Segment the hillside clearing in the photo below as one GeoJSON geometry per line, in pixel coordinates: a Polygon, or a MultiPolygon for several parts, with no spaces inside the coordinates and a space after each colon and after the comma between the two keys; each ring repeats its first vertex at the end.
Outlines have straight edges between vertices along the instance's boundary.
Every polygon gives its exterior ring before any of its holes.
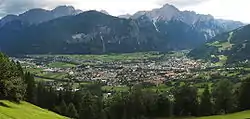
{"type": "Polygon", "coordinates": [[[244,111],[242,112],[235,113],[231,114],[225,115],[211,116],[205,117],[193,118],[196,119],[246,119],[250,118],[250,111],[244,111]]]}
{"type": "Polygon", "coordinates": [[[25,102],[21,102],[21,104],[16,104],[12,102],[8,101],[5,101],[1,100],[0,103],[0,119],[66,119],[68,118],[59,115],[53,112],[43,109],[40,108],[29,103],[25,102]]]}
{"type": "MultiPolygon", "coordinates": [[[[242,111],[244,112],[232,113],[234,114],[220,115],[213,116],[199,117],[195,117],[191,118],[193,117],[187,118],[174,118],[177,119],[246,119],[250,118],[250,111],[242,111]]],[[[167,119],[165,118],[159,118],[162,119],[167,119]]]]}

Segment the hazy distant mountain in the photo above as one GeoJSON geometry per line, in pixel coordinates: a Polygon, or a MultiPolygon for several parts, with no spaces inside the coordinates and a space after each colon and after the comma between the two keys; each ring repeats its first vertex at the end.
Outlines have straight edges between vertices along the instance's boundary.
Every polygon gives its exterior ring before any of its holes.
{"type": "Polygon", "coordinates": [[[100,10],[101,13],[108,15],[111,15],[105,10],[100,10]]]}
{"type": "Polygon", "coordinates": [[[71,15],[75,15],[80,13],[83,11],[74,9],[74,7],[70,6],[60,6],[52,10],[47,10],[38,8],[29,10],[24,13],[23,13],[19,15],[8,15],[0,20],[0,26],[2,26],[8,22],[16,20],[20,20],[20,21],[29,23],[30,24],[37,24],[51,20],[59,17],[71,15]]]}
{"type": "Polygon", "coordinates": [[[124,18],[128,19],[133,16],[129,14],[124,14],[126,15],[121,15],[117,16],[120,18],[124,18]]]}
{"type": "Polygon", "coordinates": [[[190,11],[181,11],[174,6],[172,5],[167,4],[162,7],[157,9],[154,9],[150,11],[140,11],[136,13],[130,17],[128,18],[136,19],[143,15],[147,16],[151,21],[155,23],[160,22],[164,22],[166,23],[170,21],[180,21],[192,27],[198,31],[202,32],[206,38],[207,39],[209,39],[213,37],[218,34],[235,29],[244,25],[243,23],[236,21],[225,20],[217,19],[210,15],[206,15],[198,14],[194,12],[190,11]]]}

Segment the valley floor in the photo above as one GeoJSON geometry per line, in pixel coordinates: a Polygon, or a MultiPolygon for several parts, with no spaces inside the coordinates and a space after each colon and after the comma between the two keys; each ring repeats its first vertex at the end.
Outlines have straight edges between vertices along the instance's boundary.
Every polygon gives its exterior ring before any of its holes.
{"type": "Polygon", "coordinates": [[[1,102],[0,100],[0,119],[68,119],[65,117],[61,116],[57,114],[44,109],[42,109],[29,103],[25,102],[21,102],[21,104],[16,104],[12,102],[2,100],[1,102]]]}

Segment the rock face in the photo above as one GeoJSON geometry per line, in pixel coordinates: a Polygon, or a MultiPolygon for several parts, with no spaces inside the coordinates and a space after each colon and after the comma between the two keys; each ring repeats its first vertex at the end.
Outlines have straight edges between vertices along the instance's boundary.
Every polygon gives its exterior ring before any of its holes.
{"type": "Polygon", "coordinates": [[[146,26],[143,24],[138,24],[138,22],[134,20],[121,19],[116,17],[114,17],[95,11],[90,11],[74,16],[69,16],[63,17],[36,25],[32,25],[27,27],[20,21],[16,23],[14,21],[7,23],[8,27],[3,27],[0,31],[0,35],[1,39],[0,44],[2,50],[10,54],[21,54],[44,53],[97,53],[120,52],[129,52],[142,51],[155,50],[159,47],[158,43],[164,40],[157,31],[155,31],[153,24],[146,26]],[[20,28],[16,30],[16,26],[20,26],[20,28]]]}
{"type": "Polygon", "coordinates": [[[117,17],[122,18],[128,19],[133,16],[129,14],[124,14],[126,15],[120,15],[117,17]]]}
{"type": "Polygon", "coordinates": [[[189,54],[189,56],[200,59],[204,59],[214,61],[218,61],[225,60],[223,61],[227,63],[238,62],[242,62],[250,60],[249,52],[250,48],[250,25],[248,25],[243,27],[242,27],[229,32],[228,32],[218,35],[215,37],[210,41],[192,50],[189,54]]]}
{"type": "Polygon", "coordinates": [[[136,19],[144,15],[148,17],[153,23],[162,22],[169,23],[167,22],[176,21],[182,22],[186,24],[200,32],[203,33],[203,34],[207,41],[208,40],[215,36],[215,35],[228,31],[235,29],[244,25],[243,23],[236,21],[225,20],[217,19],[210,15],[206,15],[198,14],[194,12],[190,11],[182,11],[178,10],[175,6],[167,4],[162,7],[163,8],[155,9],[154,9],[150,11],[140,11],[136,13],[130,17],[128,18],[136,19]]]}
{"type": "Polygon", "coordinates": [[[100,10],[101,13],[108,15],[111,15],[105,10],[100,10]]]}
{"type": "Polygon", "coordinates": [[[27,54],[56,53],[60,54],[65,53],[76,53],[85,54],[94,53],[98,54],[103,53],[121,53],[128,52],[151,51],[167,51],[174,50],[191,49],[203,43],[208,39],[217,34],[242,25],[241,23],[231,21],[217,20],[208,15],[200,15],[193,12],[183,11],[183,12],[170,5],[166,5],[161,8],[150,11],[145,11],[139,12],[127,19],[111,16],[105,11],[98,12],[96,11],[90,11],[84,12],[77,10],[70,6],[59,6],[53,10],[33,9],[19,15],[9,15],[0,20],[0,50],[1,50],[9,54],[27,54]]]}

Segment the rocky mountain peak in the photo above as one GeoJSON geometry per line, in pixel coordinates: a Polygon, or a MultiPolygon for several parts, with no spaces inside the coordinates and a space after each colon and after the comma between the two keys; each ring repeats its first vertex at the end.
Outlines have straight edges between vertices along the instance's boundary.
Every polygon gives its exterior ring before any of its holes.
{"type": "Polygon", "coordinates": [[[16,15],[8,15],[6,16],[1,19],[1,22],[6,22],[10,21],[14,19],[17,19],[18,16],[16,15]]]}
{"type": "Polygon", "coordinates": [[[175,17],[179,16],[180,12],[179,9],[178,9],[172,5],[168,4],[166,4],[161,8],[152,10],[151,15],[151,16],[155,16],[158,17],[157,20],[164,20],[168,21],[173,19],[175,17]]]}
{"type": "Polygon", "coordinates": [[[63,5],[65,6],[59,6],[52,10],[51,12],[55,14],[54,15],[59,17],[62,16],[72,15],[79,14],[79,10],[78,12],[73,6],[69,6],[63,5]]]}
{"type": "Polygon", "coordinates": [[[123,14],[125,15],[120,15],[117,17],[122,18],[128,19],[133,15],[129,14],[123,14]]]}
{"type": "Polygon", "coordinates": [[[105,10],[100,10],[100,12],[104,14],[109,15],[109,13],[105,10]]]}
{"type": "Polygon", "coordinates": [[[136,19],[140,18],[140,16],[142,16],[146,15],[154,24],[158,22],[163,22],[167,23],[173,21],[177,21],[182,22],[199,31],[205,34],[208,40],[209,39],[220,33],[228,31],[239,27],[244,25],[244,24],[240,22],[230,21],[225,21],[216,19],[211,15],[209,15],[199,14],[193,11],[181,11],[177,8],[174,6],[169,4],[165,4],[163,7],[151,10],[152,11],[140,11],[136,13],[131,17],[129,18],[136,19]]]}
{"type": "Polygon", "coordinates": [[[60,6],[59,6],[54,9],[53,10],[53,11],[57,11],[70,10],[72,11],[76,9],[74,7],[69,5],[70,6],[64,5],[60,6]]]}
{"type": "Polygon", "coordinates": [[[174,6],[169,4],[165,4],[162,8],[159,9],[161,10],[163,10],[166,11],[164,10],[168,11],[179,12],[179,9],[174,6]]]}
{"type": "Polygon", "coordinates": [[[81,10],[76,10],[73,6],[69,6],[63,5],[65,6],[59,6],[52,10],[47,10],[39,8],[31,9],[21,14],[17,15],[8,15],[4,17],[0,20],[0,27],[8,22],[10,22],[14,20],[19,20],[25,22],[27,22],[31,24],[38,24],[44,22],[60,17],[65,16],[74,15],[78,14],[82,12],[81,10]]]}
{"type": "Polygon", "coordinates": [[[151,11],[140,11],[134,14],[131,18],[138,18],[143,15],[145,15],[149,17],[152,21],[160,21],[158,20],[165,21],[169,21],[178,16],[179,16],[180,12],[177,8],[172,5],[168,4],[165,4],[164,6],[160,8],[154,9],[151,11]]]}

